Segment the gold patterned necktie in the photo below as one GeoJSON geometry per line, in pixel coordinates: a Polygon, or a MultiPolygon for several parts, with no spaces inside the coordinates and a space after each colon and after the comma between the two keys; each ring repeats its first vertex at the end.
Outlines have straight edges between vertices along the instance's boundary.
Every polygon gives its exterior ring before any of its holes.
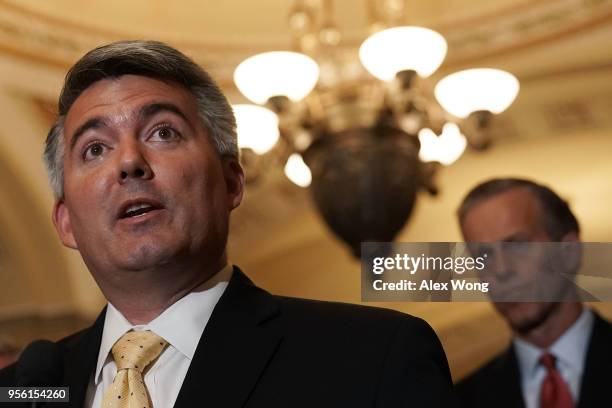
{"type": "Polygon", "coordinates": [[[146,367],[160,355],[167,343],[166,341],[151,331],[130,331],[123,335],[112,347],[112,352],[117,368],[117,372],[112,384],[105,393],[102,403],[102,408],[152,408],[143,379],[142,373],[146,367]]]}

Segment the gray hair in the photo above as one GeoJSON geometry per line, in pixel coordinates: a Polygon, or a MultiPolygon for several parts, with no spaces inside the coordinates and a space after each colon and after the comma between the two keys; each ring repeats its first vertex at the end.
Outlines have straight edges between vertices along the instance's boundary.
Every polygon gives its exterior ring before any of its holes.
{"type": "Polygon", "coordinates": [[[138,75],[175,83],[184,86],[194,97],[198,106],[198,112],[204,126],[208,131],[219,154],[223,156],[239,157],[239,151],[237,143],[236,124],[232,108],[218,86],[206,72],[192,60],[177,50],[163,43],[155,41],[121,41],[95,48],[83,56],[68,72],[58,101],[58,118],[47,135],[43,157],[55,199],[62,199],[64,194],[63,188],[64,120],[69,110],[80,94],[97,81],[127,75],[138,75]]]}
{"type": "Polygon", "coordinates": [[[530,192],[539,201],[542,211],[542,220],[544,228],[549,236],[553,240],[561,240],[567,233],[574,232],[579,234],[580,230],[579,224],[568,203],[550,188],[527,179],[515,178],[494,178],[481,183],[468,192],[466,196],[463,200],[458,210],[458,216],[460,224],[462,224],[467,214],[473,207],[482,202],[497,195],[513,189],[522,188],[530,192]]]}

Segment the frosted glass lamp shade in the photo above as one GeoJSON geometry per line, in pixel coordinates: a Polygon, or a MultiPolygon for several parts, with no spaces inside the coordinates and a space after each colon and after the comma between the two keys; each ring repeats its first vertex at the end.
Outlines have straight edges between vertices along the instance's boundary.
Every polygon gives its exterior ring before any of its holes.
{"type": "Polygon", "coordinates": [[[319,68],[317,64],[312,58],[300,53],[284,51],[275,51],[255,55],[243,61],[234,71],[234,81],[241,93],[254,103],[265,104],[272,96],[285,96],[294,101],[299,101],[311,92],[318,80],[319,74],[319,68]]]}
{"type": "Polygon", "coordinates": [[[425,162],[435,161],[445,165],[449,165],[455,162],[463,153],[467,145],[467,140],[463,134],[461,134],[459,127],[453,123],[446,123],[440,136],[437,136],[431,129],[427,128],[422,129],[418,135],[421,146],[419,153],[420,159],[425,162]]]}
{"type": "Polygon", "coordinates": [[[488,111],[497,115],[507,109],[517,96],[520,87],[518,79],[512,74],[502,70],[486,68],[477,68],[456,72],[445,77],[439,81],[435,88],[435,96],[439,103],[446,111],[459,118],[466,118],[472,113],[478,111],[488,111]]]}
{"type": "Polygon", "coordinates": [[[277,115],[270,110],[260,106],[245,104],[232,105],[237,124],[237,128],[238,144],[240,148],[251,148],[256,154],[261,155],[269,151],[275,145],[279,138],[279,123],[277,115]]]}
{"type": "Polygon", "coordinates": [[[447,50],[447,44],[443,36],[432,30],[425,28],[413,26],[402,26],[384,30],[376,33],[367,38],[362,44],[359,51],[360,59],[363,65],[372,75],[381,80],[388,81],[392,80],[398,72],[406,70],[414,70],[422,77],[427,77],[437,70],[445,58],[447,50]]]}
{"type": "Polygon", "coordinates": [[[305,163],[300,155],[294,152],[288,159],[284,169],[285,175],[295,184],[301,187],[307,187],[311,184],[312,178],[311,171],[305,163]]]}

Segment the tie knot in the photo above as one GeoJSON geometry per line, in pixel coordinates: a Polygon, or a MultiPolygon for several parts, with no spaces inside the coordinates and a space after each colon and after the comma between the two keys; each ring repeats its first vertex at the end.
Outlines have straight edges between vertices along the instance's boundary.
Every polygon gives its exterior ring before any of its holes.
{"type": "Polygon", "coordinates": [[[556,357],[550,353],[545,353],[540,357],[539,361],[548,371],[555,370],[556,370],[556,357]]]}
{"type": "Polygon", "coordinates": [[[131,331],[126,333],[116,342],[112,348],[112,353],[118,370],[127,369],[137,369],[141,374],[147,366],[160,355],[167,343],[163,338],[150,331],[131,331]]]}

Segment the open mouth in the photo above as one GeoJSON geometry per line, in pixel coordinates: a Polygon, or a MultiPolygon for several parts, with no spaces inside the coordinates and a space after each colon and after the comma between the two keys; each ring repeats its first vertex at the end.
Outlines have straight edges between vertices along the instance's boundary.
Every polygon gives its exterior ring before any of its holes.
{"type": "Polygon", "coordinates": [[[118,218],[123,219],[133,218],[142,216],[153,211],[161,209],[162,207],[156,203],[145,201],[135,201],[128,203],[124,204],[120,210],[118,218]]]}

